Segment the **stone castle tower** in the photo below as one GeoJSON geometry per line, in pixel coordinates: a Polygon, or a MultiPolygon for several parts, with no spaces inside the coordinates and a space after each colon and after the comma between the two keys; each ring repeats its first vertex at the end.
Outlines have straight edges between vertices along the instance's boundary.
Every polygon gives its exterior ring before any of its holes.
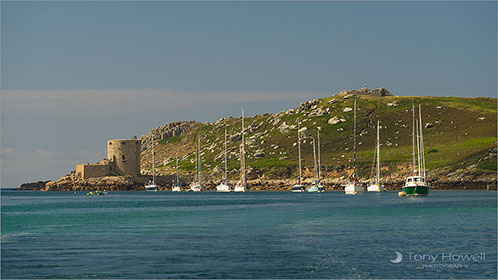
{"type": "Polygon", "coordinates": [[[140,175],[140,140],[132,139],[116,139],[112,140],[107,140],[107,152],[108,150],[107,159],[111,162],[113,162],[114,168],[114,172],[120,175],[140,175]]]}
{"type": "Polygon", "coordinates": [[[134,139],[116,139],[107,141],[107,158],[95,164],[81,164],[76,166],[76,172],[81,179],[85,179],[93,177],[111,176],[120,175],[128,175],[135,176],[140,175],[140,140],[134,139]]]}

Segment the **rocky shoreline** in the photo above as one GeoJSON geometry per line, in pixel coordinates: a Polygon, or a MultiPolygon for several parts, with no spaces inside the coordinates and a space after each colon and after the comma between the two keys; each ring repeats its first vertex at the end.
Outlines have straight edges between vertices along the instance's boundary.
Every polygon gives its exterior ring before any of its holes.
{"type": "MultiPolygon", "coordinates": [[[[152,178],[149,176],[110,176],[85,179],[80,179],[74,174],[70,174],[55,181],[42,181],[31,183],[22,184],[17,190],[58,191],[139,191],[146,189],[143,186],[152,178]]],[[[459,176],[439,176],[429,181],[433,190],[497,190],[497,182],[496,175],[492,174],[485,175],[469,174],[459,176]]],[[[298,183],[296,179],[260,179],[247,180],[252,191],[289,191],[291,185],[298,183]]],[[[342,177],[338,179],[327,179],[321,181],[328,191],[343,190],[346,182],[342,177]]],[[[170,176],[156,176],[156,183],[161,191],[171,191],[175,176],[170,176]]],[[[403,177],[399,176],[400,180],[387,179],[383,183],[386,190],[401,190],[403,183],[403,177]]],[[[217,184],[221,183],[217,180],[208,180],[205,182],[206,190],[215,192],[217,184]]],[[[184,189],[188,189],[188,184],[192,178],[182,178],[185,180],[184,189]]],[[[311,180],[307,179],[302,182],[306,185],[311,184],[311,180]]],[[[368,181],[360,181],[367,187],[368,181]]]]}

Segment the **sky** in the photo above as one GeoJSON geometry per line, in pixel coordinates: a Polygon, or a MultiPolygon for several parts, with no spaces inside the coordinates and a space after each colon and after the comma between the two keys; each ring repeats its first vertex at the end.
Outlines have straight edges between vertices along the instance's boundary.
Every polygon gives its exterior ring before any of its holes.
{"type": "Polygon", "coordinates": [[[360,88],[366,82],[369,88],[385,87],[395,95],[409,96],[414,95],[472,97],[476,96],[497,97],[497,2],[189,2],[9,2],[1,1],[1,94],[0,98],[1,152],[0,187],[17,187],[22,183],[43,180],[54,180],[74,170],[76,164],[98,161],[106,156],[106,140],[145,135],[152,128],[178,120],[214,121],[220,118],[240,115],[240,105],[245,104],[246,116],[298,107],[299,102],[328,96],[343,89],[360,88]]]}

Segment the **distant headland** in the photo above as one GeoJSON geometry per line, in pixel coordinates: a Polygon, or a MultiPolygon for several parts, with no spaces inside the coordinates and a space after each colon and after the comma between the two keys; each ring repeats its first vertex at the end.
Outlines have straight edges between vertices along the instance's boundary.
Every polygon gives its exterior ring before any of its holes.
{"type": "MultiPolygon", "coordinates": [[[[487,189],[496,190],[497,152],[497,100],[493,98],[425,97],[421,96],[412,97],[394,96],[385,88],[370,89],[365,86],[358,90],[344,90],[330,96],[301,103],[298,107],[273,114],[265,114],[246,117],[247,177],[252,190],[276,190],[287,191],[296,180],[297,164],[296,137],[298,118],[302,130],[313,136],[320,129],[321,141],[323,182],[327,190],[341,190],[351,172],[352,105],[355,98],[358,108],[358,167],[357,174],[360,180],[366,183],[371,177],[373,163],[376,122],[380,121],[381,160],[382,180],[387,189],[399,190],[406,175],[410,173],[411,153],[411,104],[421,105],[424,122],[425,151],[428,170],[428,179],[434,189],[487,189]]],[[[170,123],[150,130],[149,134],[131,139],[115,139],[107,141],[107,157],[94,164],[79,164],[68,174],[55,181],[27,183],[20,186],[20,190],[64,191],[121,190],[144,190],[144,184],[151,179],[151,149],[154,138],[156,182],[160,190],[171,190],[176,180],[176,154],[179,159],[180,184],[186,185],[191,182],[195,171],[195,138],[200,136],[205,182],[208,190],[215,190],[215,186],[222,180],[223,166],[223,146],[224,128],[228,129],[228,180],[236,181],[240,171],[239,154],[241,117],[228,116],[213,122],[182,121],[170,123]]],[[[304,139],[302,145],[304,183],[310,183],[313,176],[313,152],[309,139],[304,139]]]]}

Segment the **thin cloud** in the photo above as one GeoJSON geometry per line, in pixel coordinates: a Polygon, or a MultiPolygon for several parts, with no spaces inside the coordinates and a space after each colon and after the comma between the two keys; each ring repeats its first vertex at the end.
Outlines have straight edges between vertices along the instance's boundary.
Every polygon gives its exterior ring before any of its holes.
{"type": "Polygon", "coordinates": [[[2,109],[5,113],[14,112],[33,112],[48,113],[52,112],[67,113],[97,113],[110,114],[128,112],[135,112],[170,110],[177,109],[188,109],[199,105],[213,103],[230,103],[259,102],[299,100],[303,100],[319,96],[321,94],[314,92],[196,92],[154,89],[140,89],[136,90],[126,89],[110,89],[106,90],[2,90],[2,109]]]}
{"type": "Polygon", "coordinates": [[[1,155],[3,155],[14,152],[16,150],[13,148],[6,148],[1,150],[1,155]]]}

